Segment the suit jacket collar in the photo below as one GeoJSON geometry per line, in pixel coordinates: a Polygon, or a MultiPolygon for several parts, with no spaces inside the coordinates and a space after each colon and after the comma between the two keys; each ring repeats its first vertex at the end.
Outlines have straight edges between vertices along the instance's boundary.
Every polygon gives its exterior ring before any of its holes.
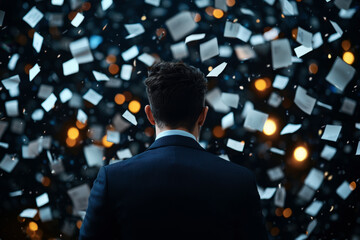
{"type": "Polygon", "coordinates": [[[151,144],[146,150],[149,150],[162,147],[169,146],[173,146],[175,145],[188,147],[200,150],[206,151],[197,141],[189,137],[180,135],[170,135],[168,136],[164,136],[158,139],[151,144]]]}

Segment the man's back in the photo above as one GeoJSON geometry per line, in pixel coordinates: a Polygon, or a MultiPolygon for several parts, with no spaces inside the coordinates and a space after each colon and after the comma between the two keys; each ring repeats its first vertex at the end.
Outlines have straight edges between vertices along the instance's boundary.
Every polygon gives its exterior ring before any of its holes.
{"type": "Polygon", "coordinates": [[[92,188],[87,211],[80,233],[80,239],[109,239],[113,236],[123,239],[248,239],[267,239],[266,233],[260,206],[260,200],[256,187],[254,174],[250,170],[222,159],[217,156],[207,152],[194,140],[188,137],[176,135],[162,137],[157,140],[144,152],[124,161],[110,165],[101,168],[92,188]]]}

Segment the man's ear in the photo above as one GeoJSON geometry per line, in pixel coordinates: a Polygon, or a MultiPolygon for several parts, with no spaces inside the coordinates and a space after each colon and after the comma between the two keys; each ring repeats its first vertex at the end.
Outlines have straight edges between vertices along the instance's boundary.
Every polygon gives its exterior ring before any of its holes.
{"type": "Polygon", "coordinates": [[[144,109],[146,114],[147,118],[152,125],[155,125],[155,121],[153,115],[151,111],[150,105],[146,105],[144,109]]]}
{"type": "Polygon", "coordinates": [[[199,116],[198,120],[198,124],[201,126],[204,124],[207,114],[209,108],[207,107],[209,106],[205,106],[203,109],[203,110],[199,116]]]}

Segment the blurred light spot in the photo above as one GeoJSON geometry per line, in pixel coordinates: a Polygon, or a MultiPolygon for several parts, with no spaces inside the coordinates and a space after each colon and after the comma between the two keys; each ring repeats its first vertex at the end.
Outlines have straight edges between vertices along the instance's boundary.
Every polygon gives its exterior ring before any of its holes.
{"type": "Polygon", "coordinates": [[[67,138],[66,141],[67,146],[72,147],[74,147],[76,144],[76,140],[75,139],[67,138]]]}
{"type": "Polygon", "coordinates": [[[308,152],[306,148],[302,146],[297,147],[294,151],[294,156],[295,160],[299,161],[303,161],[307,158],[308,154],[308,152]]]}
{"type": "Polygon", "coordinates": [[[111,74],[115,75],[116,74],[119,72],[119,66],[116,64],[110,64],[108,70],[111,74]]]}
{"type": "Polygon", "coordinates": [[[354,61],[354,56],[352,52],[345,52],[343,55],[343,59],[347,64],[351,65],[354,61]]]}
{"type": "Polygon", "coordinates": [[[79,219],[76,223],[77,228],[80,229],[82,224],[82,221],[80,220],[79,219]]]}
{"type": "Polygon", "coordinates": [[[269,136],[274,134],[276,131],[277,127],[275,121],[271,119],[267,119],[264,125],[263,131],[264,133],[265,134],[269,136]]]}
{"type": "Polygon", "coordinates": [[[255,88],[259,91],[264,91],[266,89],[267,85],[265,80],[263,79],[257,79],[255,82],[255,88]]]}
{"type": "Polygon", "coordinates": [[[226,0],[226,3],[229,7],[233,7],[235,5],[236,1],[234,0],[226,0]]]}
{"type": "Polygon", "coordinates": [[[125,97],[126,102],[127,101],[130,101],[132,98],[132,93],[128,91],[124,91],[123,93],[125,97]]]}
{"type": "Polygon", "coordinates": [[[356,186],[356,182],[354,181],[352,181],[349,185],[349,186],[352,191],[355,190],[356,186]]]}
{"type": "Polygon", "coordinates": [[[80,122],[82,121],[77,120],[76,123],[77,128],[82,129],[86,126],[86,122],[84,123],[80,122]]]}
{"type": "Polygon", "coordinates": [[[115,63],[116,61],[116,56],[111,54],[106,57],[106,62],[109,64],[115,63]]]}
{"type": "Polygon", "coordinates": [[[292,214],[292,210],[290,208],[286,208],[285,210],[284,208],[283,215],[285,218],[289,218],[292,214]]]}
{"type": "Polygon", "coordinates": [[[215,137],[218,138],[222,138],[224,136],[225,132],[225,130],[220,126],[215,126],[212,132],[215,137]]]}
{"type": "Polygon", "coordinates": [[[36,223],[32,221],[29,223],[29,229],[32,231],[37,231],[38,230],[38,226],[37,223],[36,223]]]}
{"type": "Polygon", "coordinates": [[[145,21],[147,18],[144,14],[141,18],[142,21],[145,21]]]}
{"type": "Polygon", "coordinates": [[[210,6],[208,6],[205,10],[205,11],[209,16],[213,16],[213,14],[214,8],[210,6]]]}
{"type": "Polygon", "coordinates": [[[107,135],[104,135],[102,139],[102,143],[104,147],[108,148],[112,146],[113,146],[114,143],[107,141],[107,135]]]}
{"type": "Polygon", "coordinates": [[[121,105],[125,102],[125,95],[123,94],[120,93],[116,94],[114,99],[116,104],[121,105]]]}
{"type": "Polygon", "coordinates": [[[50,186],[51,181],[50,178],[45,176],[46,177],[42,177],[41,181],[43,185],[43,186],[47,187],[50,186]]]}
{"type": "Polygon", "coordinates": [[[224,12],[220,9],[214,9],[213,12],[213,16],[218,19],[222,18],[224,16],[224,12]]]}
{"type": "Polygon", "coordinates": [[[351,45],[350,41],[348,40],[343,40],[341,44],[342,48],[346,51],[350,49],[351,45]]]}
{"type": "Polygon", "coordinates": [[[79,130],[77,128],[73,127],[69,128],[67,133],[69,138],[72,139],[76,139],[79,135],[79,130]]]}
{"type": "Polygon", "coordinates": [[[201,18],[201,15],[198,13],[196,13],[194,19],[195,22],[200,22],[201,18]]]}
{"type": "Polygon", "coordinates": [[[313,63],[309,65],[309,71],[310,73],[315,74],[318,72],[318,68],[317,64],[313,63]]]}
{"type": "Polygon", "coordinates": [[[139,111],[141,107],[141,106],[140,102],[136,100],[132,100],[129,104],[128,107],[129,111],[133,113],[135,113],[139,112],[139,111]]]}

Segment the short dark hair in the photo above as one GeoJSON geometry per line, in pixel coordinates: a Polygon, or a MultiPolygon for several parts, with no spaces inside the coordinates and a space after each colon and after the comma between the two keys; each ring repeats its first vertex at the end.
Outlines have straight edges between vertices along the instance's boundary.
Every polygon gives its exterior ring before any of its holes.
{"type": "Polygon", "coordinates": [[[162,61],[152,66],[148,72],[148,76],[144,81],[151,109],[156,123],[161,129],[165,125],[171,128],[183,127],[190,131],[193,131],[197,119],[205,106],[205,96],[207,89],[207,80],[204,74],[199,69],[184,63],[182,61],[176,62],[166,62],[162,61]]]}

